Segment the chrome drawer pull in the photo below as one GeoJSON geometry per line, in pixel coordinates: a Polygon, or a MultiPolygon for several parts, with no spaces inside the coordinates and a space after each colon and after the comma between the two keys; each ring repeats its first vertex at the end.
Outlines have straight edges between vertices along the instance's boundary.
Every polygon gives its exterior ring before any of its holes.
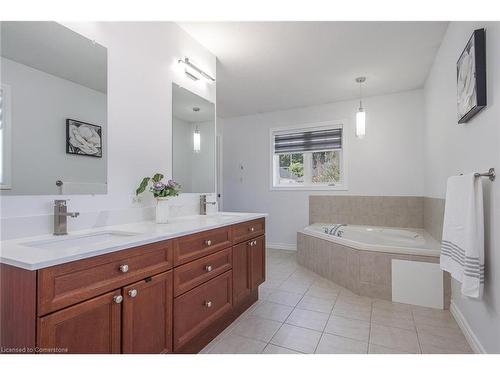
{"type": "Polygon", "coordinates": [[[116,304],[120,304],[123,300],[123,297],[120,295],[115,296],[113,298],[113,302],[118,303],[116,304]]]}
{"type": "Polygon", "coordinates": [[[129,266],[125,264],[124,265],[120,265],[119,268],[119,270],[123,273],[127,273],[129,269],[129,266]]]}
{"type": "Polygon", "coordinates": [[[136,289],[131,289],[133,290],[129,290],[128,294],[131,298],[135,298],[136,297],[138,293],[136,289]]]}
{"type": "Polygon", "coordinates": [[[250,232],[254,232],[255,228],[254,230],[254,227],[250,227],[252,228],[249,228],[250,232]]]}
{"type": "Polygon", "coordinates": [[[212,302],[210,301],[205,301],[204,304],[204,306],[208,308],[212,307],[212,302]]]}
{"type": "Polygon", "coordinates": [[[206,240],[205,243],[207,246],[211,246],[212,245],[212,241],[210,240],[206,240]]]}
{"type": "Polygon", "coordinates": [[[211,272],[212,270],[212,266],[210,265],[209,265],[205,266],[206,273],[207,272],[211,272]]]}

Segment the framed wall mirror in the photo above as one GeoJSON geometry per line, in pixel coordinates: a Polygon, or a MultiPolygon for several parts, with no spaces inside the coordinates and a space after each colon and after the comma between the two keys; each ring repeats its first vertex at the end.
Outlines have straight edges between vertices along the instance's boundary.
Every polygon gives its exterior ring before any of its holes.
{"type": "Polygon", "coordinates": [[[185,89],[174,83],[172,95],[172,118],[173,179],[181,184],[183,193],[214,193],[216,188],[215,184],[216,174],[216,137],[215,104],[185,89]]]}
{"type": "Polygon", "coordinates": [[[96,43],[55,22],[9,22],[1,21],[1,66],[0,127],[1,167],[0,179],[2,195],[106,194],[107,187],[107,49],[96,43]]]}

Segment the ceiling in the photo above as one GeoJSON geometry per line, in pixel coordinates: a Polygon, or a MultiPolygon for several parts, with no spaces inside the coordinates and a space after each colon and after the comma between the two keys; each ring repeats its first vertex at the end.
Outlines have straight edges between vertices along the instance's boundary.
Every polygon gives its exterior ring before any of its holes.
{"type": "Polygon", "coordinates": [[[209,101],[173,83],[173,116],[190,123],[212,121],[215,119],[215,105],[209,101]],[[199,108],[199,111],[192,111],[195,107],[199,108]]]}
{"type": "Polygon", "coordinates": [[[1,56],[50,74],[79,84],[104,93],[107,93],[107,50],[102,46],[55,22],[42,21],[38,22],[8,21],[1,21],[1,56]]]}
{"type": "Polygon", "coordinates": [[[367,76],[363,91],[365,97],[422,88],[447,27],[447,22],[333,22],[196,22],[180,23],[181,27],[218,57],[217,74],[217,114],[221,117],[230,117],[325,103],[356,98],[360,87],[354,82],[357,76],[367,76]]]}

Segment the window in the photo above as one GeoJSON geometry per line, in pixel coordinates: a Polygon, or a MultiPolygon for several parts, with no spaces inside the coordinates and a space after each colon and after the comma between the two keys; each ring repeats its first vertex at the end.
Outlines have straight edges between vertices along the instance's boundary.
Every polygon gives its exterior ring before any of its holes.
{"type": "Polygon", "coordinates": [[[0,189],[11,189],[11,151],[10,132],[11,128],[10,113],[10,87],[3,84],[0,87],[0,189]]]}
{"type": "Polygon", "coordinates": [[[342,124],[312,124],[299,127],[271,130],[272,189],[332,189],[341,190],[345,189],[343,148],[344,144],[342,124]]]}

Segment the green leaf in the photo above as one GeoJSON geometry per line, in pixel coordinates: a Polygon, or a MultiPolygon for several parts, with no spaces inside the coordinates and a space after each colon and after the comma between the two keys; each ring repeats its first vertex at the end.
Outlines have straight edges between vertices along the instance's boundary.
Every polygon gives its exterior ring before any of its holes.
{"type": "Polygon", "coordinates": [[[152,178],[153,182],[159,182],[163,179],[164,175],[159,173],[156,173],[152,178]]]}
{"type": "Polygon", "coordinates": [[[136,195],[138,195],[144,192],[149,182],[150,178],[151,177],[144,177],[138,188],[136,190],[136,195]]]}

